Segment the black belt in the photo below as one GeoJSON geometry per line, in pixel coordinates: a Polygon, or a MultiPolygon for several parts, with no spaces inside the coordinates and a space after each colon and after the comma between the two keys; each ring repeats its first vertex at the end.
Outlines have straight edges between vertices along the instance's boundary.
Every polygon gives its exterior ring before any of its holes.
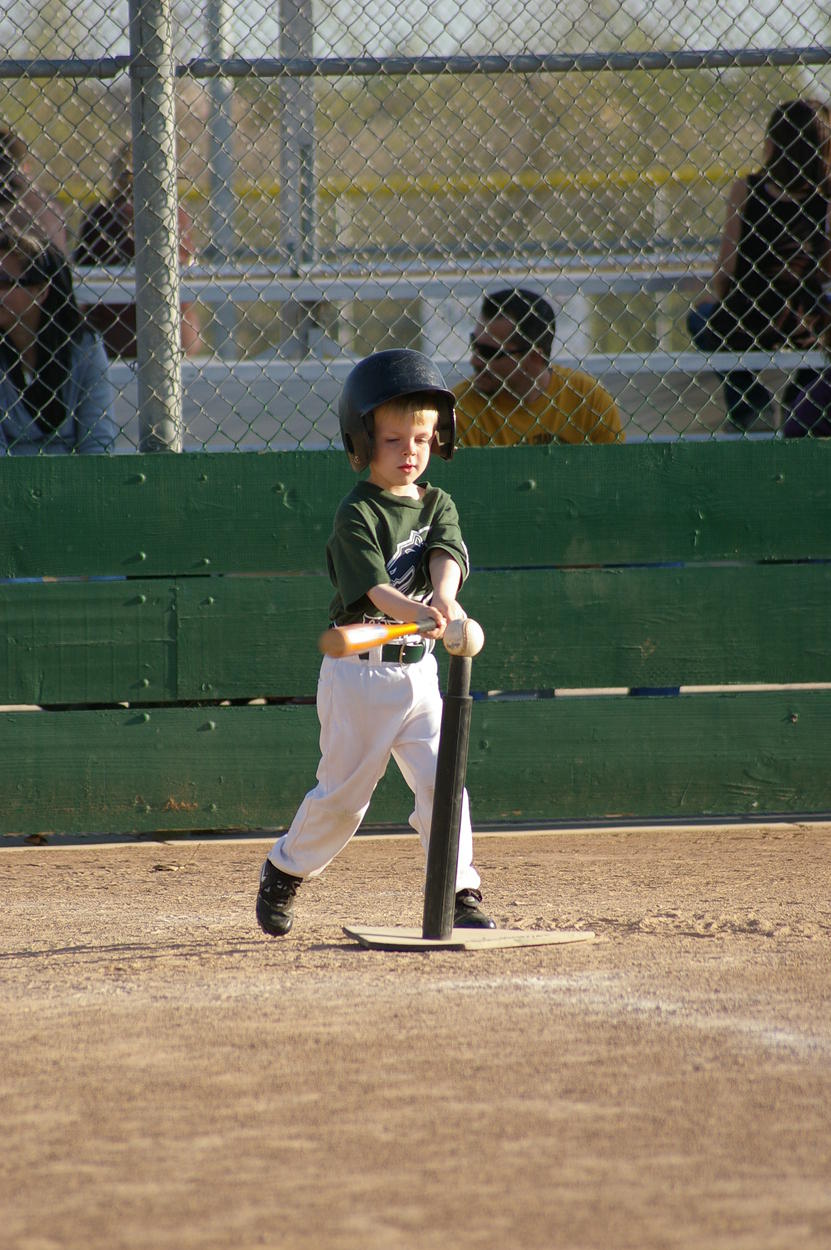
{"type": "MultiPolygon", "coordinates": [[[[428,650],[427,644],[421,643],[404,645],[390,644],[384,645],[381,649],[381,661],[404,664],[411,664],[421,661],[424,657],[428,650]]],[[[358,659],[365,661],[370,660],[370,652],[358,653],[358,659]]]]}

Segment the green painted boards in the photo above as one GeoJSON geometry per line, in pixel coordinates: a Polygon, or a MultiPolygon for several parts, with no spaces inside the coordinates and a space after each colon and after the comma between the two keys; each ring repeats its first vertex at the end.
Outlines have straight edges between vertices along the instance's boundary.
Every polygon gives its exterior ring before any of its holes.
{"type": "MultiPolygon", "coordinates": [[[[475,571],[462,600],[486,630],[487,646],[473,667],[474,705],[468,776],[476,824],[824,813],[831,811],[831,688],[831,540],[830,446],[808,441],[464,450],[429,471],[457,500],[475,571]],[[813,689],[700,691],[675,697],[560,693],[686,686],[786,685],[813,689]]],[[[334,508],[353,480],[342,453],[292,453],[5,459],[2,465],[0,704],[41,707],[42,711],[0,711],[0,745],[4,756],[3,833],[281,828],[315,778],[317,635],[325,627],[329,590],[323,550],[334,508]]],[[[370,824],[405,824],[410,808],[408,793],[392,765],[370,808],[370,824]]]]}

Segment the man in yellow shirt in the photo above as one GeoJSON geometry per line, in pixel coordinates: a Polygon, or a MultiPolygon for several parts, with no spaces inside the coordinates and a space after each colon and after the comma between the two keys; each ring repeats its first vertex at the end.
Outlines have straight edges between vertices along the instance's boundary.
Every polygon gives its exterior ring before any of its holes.
{"type": "Polygon", "coordinates": [[[551,365],[550,360],[555,328],[554,308],[542,297],[524,288],[506,288],[484,297],[471,344],[472,378],[455,387],[458,443],[470,446],[562,443],[608,443],[624,441],[619,412],[610,394],[594,379],[584,373],[551,365]]]}

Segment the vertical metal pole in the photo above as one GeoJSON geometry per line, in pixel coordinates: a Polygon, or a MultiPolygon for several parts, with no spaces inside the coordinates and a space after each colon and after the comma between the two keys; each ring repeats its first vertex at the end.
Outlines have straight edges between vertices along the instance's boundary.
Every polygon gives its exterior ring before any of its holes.
{"type": "Polygon", "coordinates": [[[444,696],[430,837],[428,849],[422,935],[424,939],[447,940],[452,935],[463,792],[466,778],[472,699],[469,694],[472,660],[467,657],[450,656],[447,690],[444,696]]]}
{"type": "Polygon", "coordinates": [[[175,81],[170,0],[129,0],[130,71],[134,177],[135,272],[137,320],[139,451],[180,451],[182,446],[182,407],[179,278],[177,236],[178,210],[175,116],[175,81]]]}
{"type": "MultiPolygon", "coordinates": [[[[223,77],[211,77],[208,82],[210,108],[208,120],[209,146],[210,243],[205,251],[206,257],[221,270],[229,264],[236,252],[237,240],[234,218],[236,205],[234,186],[235,167],[232,150],[233,138],[232,104],[233,88],[231,80],[223,77]]],[[[207,0],[206,17],[208,56],[215,63],[232,56],[231,34],[231,12],[229,0],[207,0]]],[[[222,359],[236,358],[236,309],[230,296],[215,307],[212,323],[212,346],[222,359]]]]}
{"type": "MultiPolygon", "coordinates": [[[[315,167],[315,105],[313,81],[309,78],[286,78],[281,79],[281,136],[280,189],[281,251],[292,275],[297,275],[314,261],[316,252],[315,167]]],[[[312,0],[280,0],[281,54],[284,58],[313,57],[313,29],[312,0]]],[[[288,304],[285,310],[287,324],[292,328],[291,355],[306,355],[309,349],[309,315],[304,305],[288,304]]]]}
{"type": "Polygon", "coordinates": [[[592,351],[592,341],[590,335],[590,306],[586,297],[578,286],[565,301],[557,320],[557,338],[562,344],[565,352],[580,359],[592,351]]]}

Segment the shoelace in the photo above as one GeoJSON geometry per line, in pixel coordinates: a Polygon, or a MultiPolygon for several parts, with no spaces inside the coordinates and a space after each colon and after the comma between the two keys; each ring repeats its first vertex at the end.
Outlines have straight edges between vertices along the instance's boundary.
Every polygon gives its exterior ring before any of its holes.
{"type": "Polygon", "coordinates": [[[286,875],[274,876],[271,881],[264,882],[263,893],[271,900],[277,902],[284,902],[294,897],[300,884],[300,880],[286,875]]]}

